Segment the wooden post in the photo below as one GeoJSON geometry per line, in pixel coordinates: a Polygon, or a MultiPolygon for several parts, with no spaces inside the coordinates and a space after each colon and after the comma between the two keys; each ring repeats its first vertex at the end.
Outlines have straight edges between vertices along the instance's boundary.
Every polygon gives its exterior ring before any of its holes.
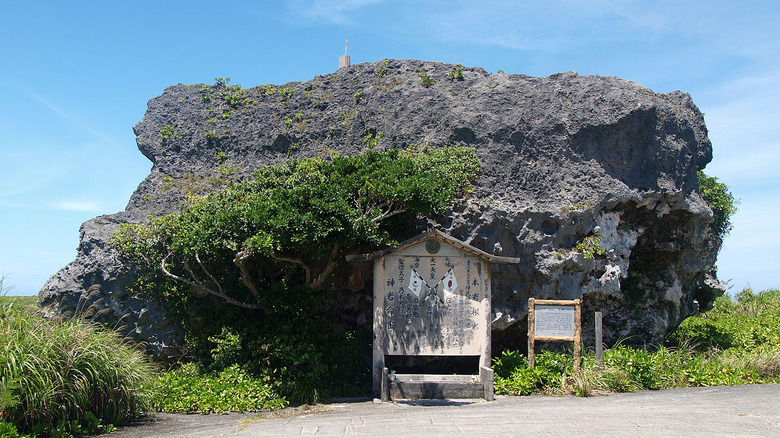
{"type": "Polygon", "coordinates": [[[595,344],[596,363],[598,367],[603,367],[603,340],[602,335],[602,312],[595,312],[595,344]]]}
{"type": "Polygon", "coordinates": [[[580,372],[581,352],[581,299],[575,300],[575,327],[573,353],[574,359],[573,370],[576,375],[580,372]]]}
{"type": "Polygon", "coordinates": [[[534,332],[535,328],[534,301],[536,300],[533,298],[529,298],[528,303],[528,307],[529,311],[528,316],[528,361],[529,367],[533,368],[535,362],[534,358],[534,354],[535,340],[534,342],[535,334],[534,332]]]}

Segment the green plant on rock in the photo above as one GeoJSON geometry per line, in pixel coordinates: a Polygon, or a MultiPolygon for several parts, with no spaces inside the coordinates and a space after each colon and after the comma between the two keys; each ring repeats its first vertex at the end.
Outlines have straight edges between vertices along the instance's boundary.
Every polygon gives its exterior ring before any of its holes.
{"type": "Polygon", "coordinates": [[[175,131],[173,125],[167,124],[159,129],[159,133],[160,137],[164,140],[175,139],[180,138],[181,134],[175,131]]]}
{"type": "Polygon", "coordinates": [[[279,102],[281,103],[285,103],[289,102],[290,98],[294,95],[295,91],[295,87],[286,87],[278,89],[278,92],[280,96],[279,102]]]}
{"type": "Polygon", "coordinates": [[[358,111],[354,110],[356,111],[344,112],[340,113],[339,116],[339,120],[341,121],[343,126],[348,129],[351,125],[358,113],[358,111]]]}
{"type": "Polygon", "coordinates": [[[221,165],[218,170],[220,174],[224,177],[229,177],[235,173],[235,171],[233,167],[221,165]]]}
{"type": "Polygon", "coordinates": [[[388,74],[389,70],[388,69],[389,61],[385,60],[379,67],[376,72],[378,77],[381,78],[388,74]]]}
{"type": "Polygon", "coordinates": [[[595,255],[603,255],[606,253],[606,249],[604,247],[601,243],[601,236],[597,235],[592,235],[586,237],[575,245],[574,250],[575,251],[582,254],[586,259],[593,259],[595,255]]]}
{"type": "Polygon", "coordinates": [[[436,82],[433,78],[429,76],[427,72],[418,72],[417,75],[420,79],[420,83],[426,88],[430,88],[436,82]]]}
{"type": "Polygon", "coordinates": [[[453,81],[455,80],[460,81],[464,80],[463,67],[464,66],[457,65],[452,72],[448,73],[448,75],[453,81]]]}
{"type": "Polygon", "coordinates": [[[592,207],[593,205],[593,201],[587,199],[572,205],[563,207],[560,209],[561,215],[565,216],[572,212],[577,211],[582,211],[592,207]]]}
{"type": "Polygon", "coordinates": [[[713,212],[713,220],[710,226],[717,236],[722,239],[731,231],[732,227],[731,218],[737,211],[738,200],[736,200],[726,184],[719,182],[717,178],[706,175],[703,171],[698,171],[697,174],[700,194],[713,212]]]}
{"type": "Polygon", "coordinates": [[[260,95],[267,95],[271,96],[275,94],[278,90],[270,84],[265,84],[267,85],[259,86],[256,92],[260,95]]]}
{"type": "Polygon", "coordinates": [[[363,139],[364,144],[371,150],[375,148],[382,137],[382,131],[374,133],[370,132],[365,135],[363,139]]]}
{"type": "Polygon", "coordinates": [[[329,163],[317,158],[290,161],[282,165],[265,167],[256,173],[254,179],[190,202],[178,214],[170,214],[141,225],[125,225],[114,235],[113,244],[127,257],[143,265],[152,272],[191,287],[196,294],[204,294],[250,309],[262,308],[263,301],[251,270],[258,262],[298,267],[300,285],[315,289],[322,287],[335,267],[341,249],[347,242],[389,243],[390,235],[380,226],[386,219],[407,211],[427,214],[447,208],[456,195],[468,190],[479,166],[472,148],[442,148],[416,154],[394,151],[379,153],[370,151],[356,157],[336,157],[329,163]],[[218,278],[240,278],[245,294],[231,295],[218,278]]]}
{"type": "Polygon", "coordinates": [[[215,82],[212,86],[204,85],[201,86],[200,91],[202,100],[216,105],[216,107],[208,107],[210,113],[216,111],[222,114],[222,118],[228,118],[232,114],[231,110],[237,110],[247,106],[251,106],[256,103],[246,95],[246,91],[238,84],[229,85],[231,78],[215,78],[215,82]]]}

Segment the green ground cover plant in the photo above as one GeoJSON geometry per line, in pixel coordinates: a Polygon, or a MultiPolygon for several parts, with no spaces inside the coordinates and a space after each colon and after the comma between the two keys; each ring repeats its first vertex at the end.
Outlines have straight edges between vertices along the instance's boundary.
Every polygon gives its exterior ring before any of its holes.
{"type": "Polygon", "coordinates": [[[689,387],[767,383],[780,383],[780,290],[769,290],[757,294],[746,288],[735,300],[727,296],[719,297],[711,311],[686,319],[677,330],[668,335],[666,345],[651,349],[636,349],[619,344],[604,352],[603,366],[597,367],[594,353],[585,354],[581,363],[582,373],[574,375],[572,355],[548,351],[537,354],[536,367],[529,369],[525,355],[517,351],[505,351],[494,360],[496,393],[511,395],[548,394],[571,394],[586,396],[602,393],[689,387]]]}
{"type": "Polygon", "coordinates": [[[155,411],[177,413],[200,413],[251,412],[277,410],[288,406],[287,401],[276,394],[270,382],[270,375],[260,378],[250,376],[237,365],[232,365],[219,372],[209,373],[199,370],[195,363],[187,363],[180,367],[160,375],[152,384],[156,397],[152,405],[155,411]]]}

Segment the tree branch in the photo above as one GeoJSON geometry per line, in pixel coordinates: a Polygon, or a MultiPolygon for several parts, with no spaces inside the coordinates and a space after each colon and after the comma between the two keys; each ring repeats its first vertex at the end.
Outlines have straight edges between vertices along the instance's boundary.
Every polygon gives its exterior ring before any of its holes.
{"type": "Polygon", "coordinates": [[[387,205],[387,209],[383,211],[380,215],[373,219],[372,218],[372,223],[375,224],[383,220],[393,216],[407,211],[406,209],[400,208],[400,204],[396,206],[397,203],[393,202],[389,202],[387,205]]]}
{"type": "Polygon", "coordinates": [[[308,285],[311,281],[311,270],[309,266],[300,259],[284,257],[285,256],[275,255],[273,254],[269,257],[278,261],[282,261],[291,263],[296,264],[300,266],[304,269],[306,278],[305,283],[308,285]]]}
{"type": "Polygon", "coordinates": [[[239,269],[241,274],[240,279],[242,282],[249,290],[256,299],[259,300],[259,293],[254,283],[251,279],[251,276],[246,266],[246,260],[253,255],[251,250],[243,250],[236,253],[233,262],[239,269]]]}
{"type": "Polygon", "coordinates": [[[195,258],[201,268],[204,272],[211,280],[217,287],[220,293],[224,295],[224,291],[221,286],[221,285],[212,275],[206,268],[200,259],[199,256],[198,252],[196,250],[195,254],[195,258]]]}
{"type": "Polygon", "coordinates": [[[334,271],[338,264],[336,260],[337,255],[339,250],[339,245],[334,245],[331,251],[328,262],[325,269],[321,272],[319,276],[310,284],[306,284],[313,290],[318,289],[331,274],[334,271]]]}
{"type": "MultiPolygon", "coordinates": [[[[258,306],[253,304],[241,302],[229,297],[223,293],[214,290],[203,285],[202,283],[184,278],[174,274],[166,269],[165,264],[170,254],[162,259],[160,266],[164,274],[173,279],[189,285],[195,289],[195,290],[204,292],[208,294],[216,296],[226,301],[227,303],[252,310],[258,309],[258,306]]],[[[192,273],[188,266],[185,263],[185,267],[192,275],[192,273]]]]}

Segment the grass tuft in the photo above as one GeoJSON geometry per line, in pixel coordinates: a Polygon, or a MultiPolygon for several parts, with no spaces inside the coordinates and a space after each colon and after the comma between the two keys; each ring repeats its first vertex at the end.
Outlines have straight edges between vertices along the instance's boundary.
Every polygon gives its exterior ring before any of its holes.
{"type": "Polygon", "coordinates": [[[149,409],[152,401],[151,393],[145,389],[153,373],[143,353],[124,344],[115,332],[89,324],[79,317],[57,320],[44,319],[36,310],[6,298],[0,307],[0,420],[9,423],[22,433],[31,433],[37,435],[68,436],[108,430],[149,409]]]}

